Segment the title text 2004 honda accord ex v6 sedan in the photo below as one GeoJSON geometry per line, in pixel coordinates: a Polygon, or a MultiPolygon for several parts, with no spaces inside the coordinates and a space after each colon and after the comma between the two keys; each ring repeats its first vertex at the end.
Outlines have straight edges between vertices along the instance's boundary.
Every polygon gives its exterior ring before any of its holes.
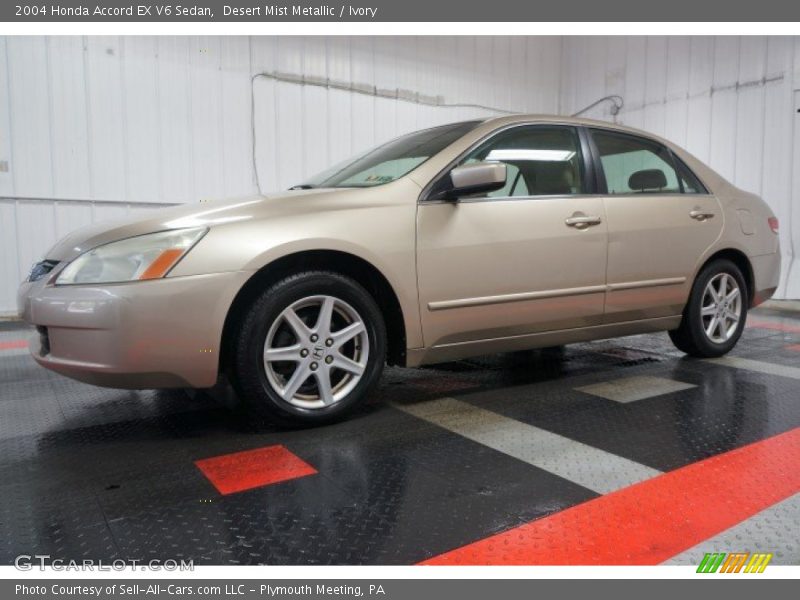
{"type": "Polygon", "coordinates": [[[85,382],[123,388],[210,387],[226,374],[246,403],[279,421],[322,422],[342,416],[365,398],[386,363],[413,366],[479,355],[667,329],[676,347],[693,356],[714,357],[730,351],[740,337],[748,309],[772,296],[779,278],[778,223],[762,200],[735,187],[680,148],[641,132],[597,122],[556,117],[515,116],[441,126],[399,137],[280,194],[155,211],[149,218],[81,230],[62,240],[36,265],[18,293],[21,313],[40,333],[31,345],[34,358],[46,367],[85,382]]]}

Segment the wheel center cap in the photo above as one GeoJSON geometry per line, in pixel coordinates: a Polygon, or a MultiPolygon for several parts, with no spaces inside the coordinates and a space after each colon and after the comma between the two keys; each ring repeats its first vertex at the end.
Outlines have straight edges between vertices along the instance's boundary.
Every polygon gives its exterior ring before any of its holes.
{"type": "Polygon", "coordinates": [[[321,359],[324,357],[325,353],[325,348],[322,346],[314,346],[313,350],[312,351],[313,356],[317,359],[321,359]]]}

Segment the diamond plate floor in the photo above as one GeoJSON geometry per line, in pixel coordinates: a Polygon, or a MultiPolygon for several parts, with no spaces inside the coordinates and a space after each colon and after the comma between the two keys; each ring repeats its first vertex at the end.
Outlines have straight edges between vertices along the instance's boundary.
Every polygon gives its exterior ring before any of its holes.
{"type": "MultiPolygon", "coordinates": [[[[60,559],[193,559],[199,564],[413,564],[580,504],[618,487],[587,476],[596,460],[598,474],[609,468],[624,486],[800,427],[800,379],[791,375],[800,365],[800,315],[756,310],[753,322],[728,362],[713,363],[688,359],[675,350],[664,333],[467,360],[423,369],[388,369],[372,400],[347,422],[311,430],[284,431],[253,421],[227,397],[184,391],[115,391],[77,383],[39,368],[14,342],[30,334],[22,326],[3,324],[0,358],[0,564],[10,564],[18,554],[46,554],[60,559]],[[317,473],[223,496],[195,465],[198,460],[280,445],[317,473]],[[429,415],[442,398],[452,398],[462,415],[450,415],[446,428],[429,415]],[[624,392],[615,400],[585,390],[624,392]],[[649,394],[630,386],[630,380],[654,387],[649,394]],[[528,444],[522,432],[535,433],[528,444]]],[[[757,535],[766,522],[772,530],[797,527],[798,502],[791,500],[715,539],[713,545],[737,539],[737,552],[752,546],[776,554],[772,564],[800,564],[797,536],[757,535]]],[[[671,559],[693,561],[699,546],[671,559]]],[[[619,515],[611,515],[596,526],[610,526],[619,515]]]]}

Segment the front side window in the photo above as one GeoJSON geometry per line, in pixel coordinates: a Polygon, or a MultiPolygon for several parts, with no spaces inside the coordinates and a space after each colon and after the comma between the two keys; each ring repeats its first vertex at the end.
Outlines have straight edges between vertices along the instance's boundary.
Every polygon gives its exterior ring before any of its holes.
{"type": "Polygon", "coordinates": [[[502,189],[486,194],[489,198],[509,197],[567,195],[584,193],[583,161],[577,132],[573,127],[532,125],[515,127],[494,136],[469,153],[457,166],[461,166],[483,161],[505,163],[507,170],[506,184],[502,189]]]}
{"type": "Polygon", "coordinates": [[[337,165],[311,178],[305,183],[295,186],[294,189],[306,188],[371,187],[391,182],[403,176],[454,142],[479,125],[482,121],[468,121],[433,128],[412,133],[395,139],[337,165]]]}
{"type": "Polygon", "coordinates": [[[660,144],[643,138],[602,130],[592,130],[591,133],[599,153],[606,181],[608,194],[627,194],[648,193],[674,194],[681,193],[682,189],[669,151],[660,144]]]}

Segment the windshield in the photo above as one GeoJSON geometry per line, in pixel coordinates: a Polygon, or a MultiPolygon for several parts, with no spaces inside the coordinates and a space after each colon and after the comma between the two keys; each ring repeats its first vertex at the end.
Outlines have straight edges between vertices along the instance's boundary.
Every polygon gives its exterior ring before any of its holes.
{"type": "Polygon", "coordinates": [[[291,189],[297,189],[343,187],[370,187],[388,183],[403,176],[476,127],[482,121],[468,121],[427,129],[402,136],[347,160],[311,178],[306,182],[291,189]]]}

